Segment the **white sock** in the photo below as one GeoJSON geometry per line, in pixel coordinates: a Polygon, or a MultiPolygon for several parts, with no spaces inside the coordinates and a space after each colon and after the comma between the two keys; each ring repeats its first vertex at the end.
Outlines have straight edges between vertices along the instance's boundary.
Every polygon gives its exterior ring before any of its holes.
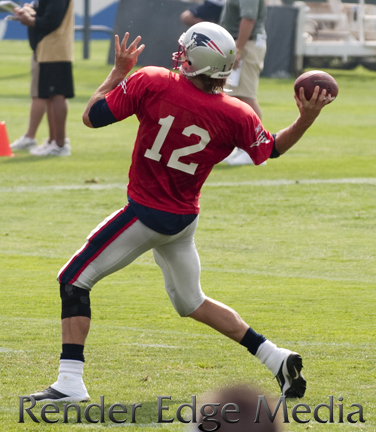
{"type": "Polygon", "coordinates": [[[282,348],[278,348],[275,344],[268,340],[267,340],[261,344],[258,349],[255,356],[259,359],[261,363],[265,364],[268,369],[272,372],[275,377],[278,373],[281,365],[283,361],[292,351],[282,348]]]}
{"type": "Polygon", "coordinates": [[[87,395],[87,390],[84,383],[82,378],[83,374],[83,369],[84,363],[80,361],[76,360],[69,360],[61,359],[60,362],[58,380],[51,386],[56,390],[60,392],[69,396],[77,396],[82,397],[87,395]]]}

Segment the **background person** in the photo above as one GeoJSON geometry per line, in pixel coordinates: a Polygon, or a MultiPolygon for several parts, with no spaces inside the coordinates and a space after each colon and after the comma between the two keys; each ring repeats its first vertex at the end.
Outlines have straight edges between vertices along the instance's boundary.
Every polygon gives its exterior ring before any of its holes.
{"type": "MultiPolygon", "coordinates": [[[[35,93],[31,93],[32,99],[30,108],[29,121],[27,132],[18,139],[13,142],[10,146],[14,150],[29,150],[37,146],[36,134],[39,126],[47,109],[46,103],[45,99],[38,98],[35,93]]],[[[33,91],[33,86],[31,86],[31,92],[33,91]]]]}
{"type": "Polygon", "coordinates": [[[191,26],[200,22],[206,21],[209,22],[218,23],[220,19],[221,13],[226,0],[205,0],[203,4],[196,5],[190,9],[183,12],[180,17],[181,21],[188,26],[191,26]]]}
{"type": "MultiPolygon", "coordinates": [[[[30,108],[29,123],[28,128],[26,134],[25,134],[11,144],[10,147],[14,150],[25,150],[30,149],[37,146],[36,134],[39,126],[47,109],[46,100],[38,98],[37,87],[33,82],[33,77],[36,73],[32,71],[32,82],[30,88],[30,93],[32,100],[30,108]]],[[[30,4],[24,4],[23,8],[33,17],[36,17],[36,12],[30,4]]],[[[34,62],[32,60],[31,65],[31,71],[35,62],[34,62]]],[[[17,8],[14,12],[18,13],[21,11],[17,8]]]]}
{"type": "MultiPolygon", "coordinates": [[[[262,112],[257,100],[257,93],[259,82],[259,77],[263,68],[266,51],[266,33],[265,29],[266,15],[267,10],[265,0],[227,0],[224,6],[221,18],[220,23],[234,38],[236,42],[236,55],[234,69],[235,70],[241,67],[239,83],[237,86],[226,85],[226,89],[231,91],[230,95],[236,97],[250,105],[259,117],[262,118],[262,112]]],[[[229,165],[236,165],[253,164],[252,160],[247,153],[240,149],[236,149],[230,157],[225,160],[229,165]]]]}
{"type": "MultiPolygon", "coordinates": [[[[31,146],[30,153],[36,156],[67,156],[71,154],[69,140],[66,136],[66,122],[68,107],[67,99],[74,96],[72,67],[73,55],[74,27],[74,17],[73,0],[39,0],[35,6],[28,4],[14,10],[15,16],[23,25],[27,26],[30,45],[33,51],[32,60],[32,71],[31,94],[33,100],[31,108],[30,122],[32,123],[32,135],[42,117],[42,103],[39,99],[45,100],[47,105],[48,118],[50,137],[43,145],[36,147],[28,140],[23,140],[25,147],[31,146]]],[[[21,141],[13,146],[22,149],[22,136],[21,141]]],[[[26,132],[26,137],[30,136],[26,132]]]]}
{"type": "Polygon", "coordinates": [[[133,150],[127,190],[128,204],[108,217],[88,236],[87,241],[60,270],[58,277],[62,302],[62,349],[58,380],[42,392],[31,395],[37,400],[84,401],[90,398],[83,380],[84,347],[91,323],[90,290],[100,279],[127,266],[148,250],[153,250],[155,260],[162,270],[166,290],[174,307],[180,316],[192,318],[209,326],[243,346],[260,360],[277,378],[282,394],[288,397],[303,397],[307,385],[302,375],[302,359],[299,354],[277,346],[262,335],[257,333],[231,308],[204,295],[200,283],[200,263],[194,240],[198,219],[200,190],[213,167],[231,153],[235,146],[244,147],[258,165],[270,157],[275,158],[292,147],[312,124],[329,100],[324,89],[319,96],[319,86],[309,101],[305,100],[303,88],[300,89],[300,99],[295,98],[300,114],[295,122],[275,135],[266,130],[249,105],[220,91],[231,71],[235,56],[235,43],[230,34],[219,25],[205,22],[191,27],[179,40],[179,51],[173,55],[175,69],[180,64],[180,75],[161,67],[145,67],[126,78],[136,63],[138,55],[143,51],[144,45],[137,47],[141,39],[139,35],[127,48],[129,34],[126,33],[120,46],[118,35],[115,36],[115,65],[101,86],[93,93],[83,114],[83,123],[89,127],[103,127],[136,114],[140,124],[133,150]]]}

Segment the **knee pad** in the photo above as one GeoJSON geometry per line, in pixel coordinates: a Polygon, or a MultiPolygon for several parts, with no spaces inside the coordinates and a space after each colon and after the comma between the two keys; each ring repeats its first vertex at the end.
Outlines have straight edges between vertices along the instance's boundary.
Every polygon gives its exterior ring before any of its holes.
{"type": "Polygon", "coordinates": [[[62,302],[62,310],[61,319],[73,317],[78,316],[82,316],[86,317],[91,318],[91,313],[89,291],[69,284],[60,284],[60,295],[62,302]]]}

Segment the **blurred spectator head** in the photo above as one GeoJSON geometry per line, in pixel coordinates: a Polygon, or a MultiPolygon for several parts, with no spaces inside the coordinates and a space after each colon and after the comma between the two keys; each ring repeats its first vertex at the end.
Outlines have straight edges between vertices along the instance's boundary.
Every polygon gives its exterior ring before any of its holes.
{"type": "Polygon", "coordinates": [[[198,405],[200,409],[195,427],[195,431],[206,431],[206,432],[219,430],[222,432],[278,432],[282,430],[282,420],[278,413],[273,423],[269,418],[266,410],[262,402],[259,402],[259,396],[265,396],[271,411],[273,414],[276,403],[275,399],[267,395],[263,392],[252,387],[249,385],[241,384],[222,388],[204,395],[198,405]],[[259,403],[260,405],[258,423],[255,423],[259,403]]]}

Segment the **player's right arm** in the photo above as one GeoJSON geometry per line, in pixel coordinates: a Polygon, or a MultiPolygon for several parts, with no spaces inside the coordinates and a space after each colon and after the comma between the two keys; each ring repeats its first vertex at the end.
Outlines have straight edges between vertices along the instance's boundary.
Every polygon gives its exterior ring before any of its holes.
{"type": "Polygon", "coordinates": [[[320,88],[317,86],[310,100],[307,101],[304,94],[304,89],[300,88],[299,98],[295,95],[294,95],[300,114],[296,121],[286,128],[278,132],[275,139],[275,148],[280,155],[281,155],[291,148],[294,144],[298,142],[303,135],[314,122],[320,113],[323,107],[327,105],[330,102],[331,98],[327,96],[325,89],[319,94],[320,88]]]}
{"type": "MultiPolygon", "coordinates": [[[[141,39],[140,35],[127,47],[127,42],[129,38],[129,34],[127,31],[120,45],[118,35],[115,35],[115,63],[113,68],[103,83],[94,93],[90,99],[83,114],[83,123],[90,128],[97,126],[93,124],[90,118],[100,120],[101,114],[105,116],[102,120],[111,119],[111,117],[106,117],[106,115],[108,107],[104,98],[106,94],[117,87],[119,83],[123,80],[136,64],[138,56],[143,50],[145,46],[141,45],[137,47],[141,39]],[[95,103],[95,112],[91,113],[91,109],[95,103]]],[[[106,124],[99,124],[99,126],[103,126],[106,124]]]]}

